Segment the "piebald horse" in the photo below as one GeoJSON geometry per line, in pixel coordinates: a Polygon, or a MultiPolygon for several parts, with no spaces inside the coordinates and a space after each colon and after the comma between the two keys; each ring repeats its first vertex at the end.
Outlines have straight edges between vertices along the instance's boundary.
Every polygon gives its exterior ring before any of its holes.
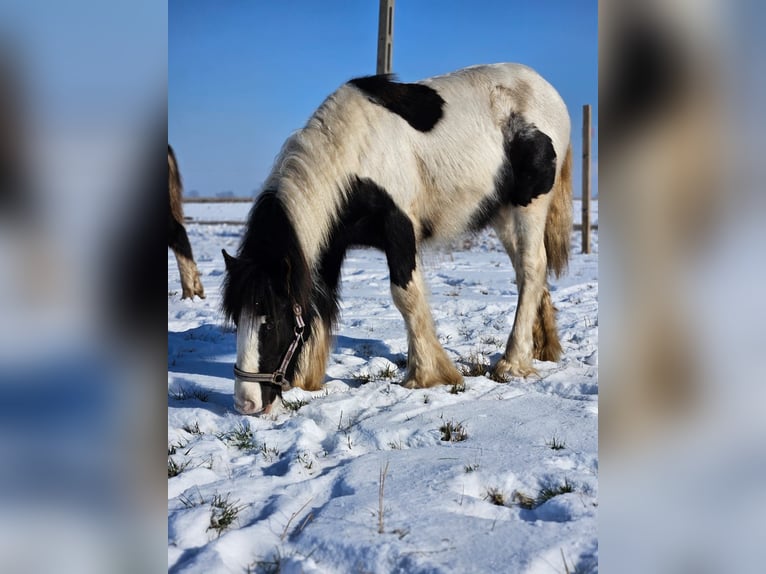
{"type": "Polygon", "coordinates": [[[329,96],[303,127],[287,140],[252,210],[236,258],[223,251],[226,265],[222,305],[225,316],[236,325],[235,408],[243,414],[268,413],[283,391],[293,386],[316,391],[323,383],[333,327],[339,315],[339,278],[345,254],[351,246],[371,246],[384,251],[389,269],[392,299],[404,318],[408,339],[408,366],[404,385],[412,389],[460,383],[462,377],[439,344],[428,303],[420,257],[421,246],[492,226],[508,253],[516,273],[519,296],[514,322],[504,354],[492,370],[496,380],[534,375],[533,358],[556,362],[562,354],[545,272],[561,274],[567,266],[572,222],[570,120],[565,103],[555,89],[532,69],[516,63],[470,67],[415,83],[399,83],[387,74],[353,79],[329,96]]]}

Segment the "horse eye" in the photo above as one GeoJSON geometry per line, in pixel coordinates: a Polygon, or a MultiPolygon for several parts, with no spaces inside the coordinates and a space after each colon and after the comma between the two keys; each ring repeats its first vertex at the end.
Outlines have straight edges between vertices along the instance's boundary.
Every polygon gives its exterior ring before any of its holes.
{"type": "Polygon", "coordinates": [[[274,323],[272,319],[267,317],[265,320],[264,324],[265,328],[269,331],[273,330],[274,326],[274,323]]]}

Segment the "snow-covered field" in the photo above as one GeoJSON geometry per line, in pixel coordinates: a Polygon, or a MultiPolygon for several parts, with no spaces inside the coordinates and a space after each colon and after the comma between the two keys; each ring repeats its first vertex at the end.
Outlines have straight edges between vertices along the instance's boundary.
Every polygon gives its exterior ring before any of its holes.
{"type": "MultiPolygon", "coordinates": [[[[284,395],[293,408],[267,418],[241,416],[234,411],[232,369],[235,358],[235,334],[222,326],[219,289],[224,270],[220,249],[237,250],[241,226],[188,224],[187,228],[208,299],[180,302],[180,284],[173,253],[168,253],[168,564],[172,572],[407,572],[451,573],[482,572],[559,573],[597,571],[598,450],[598,234],[592,235],[592,255],[580,255],[579,233],[573,233],[573,257],[568,275],[551,283],[565,355],[560,364],[537,362],[540,377],[499,384],[482,375],[465,377],[465,392],[453,393],[449,387],[413,391],[401,387],[407,347],[403,320],[391,301],[384,255],[374,250],[351,250],[343,270],[342,315],[323,390],[312,394],[295,388],[284,395]],[[463,429],[446,441],[446,425],[463,429]]],[[[433,312],[441,342],[457,365],[473,373],[499,358],[509,334],[517,299],[510,261],[492,234],[484,233],[460,243],[460,251],[432,250],[424,256],[433,312]]],[[[228,204],[220,215],[208,204],[204,208],[210,219],[245,219],[250,204],[228,204]]],[[[186,215],[195,217],[195,205],[185,205],[186,215]]]]}
{"type": "MultiPolygon", "coordinates": [[[[245,221],[251,203],[238,202],[212,202],[210,203],[192,202],[184,204],[184,212],[187,220],[198,221],[245,221]]],[[[582,205],[581,201],[576,199],[573,205],[573,214],[575,223],[580,223],[582,216],[582,205]]],[[[591,224],[598,224],[598,200],[593,200],[590,207],[591,215],[591,224]]]]}

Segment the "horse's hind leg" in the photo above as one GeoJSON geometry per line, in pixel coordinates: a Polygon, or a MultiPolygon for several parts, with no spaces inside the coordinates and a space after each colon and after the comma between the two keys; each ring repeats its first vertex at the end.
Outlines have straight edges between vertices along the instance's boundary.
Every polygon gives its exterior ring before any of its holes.
{"type": "Polygon", "coordinates": [[[555,323],[555,312],[546,283],[546,255],[544,243],[544,233],[549,197],[541,196],[525,207],[508,208],[495,220],[494,227],[501,241],[508,252],[515,270],[519,296],[513,327],[503,356],[494,367],[493,374],[495,378],[503,379],[510,375],[524,377],[537,373],[532,364],[532,359],[557,360],[561,350],[555,323]]]}
{"type": "Polygon", "coordinates": [[[187,236],[185,229],[182,224],[171,217],[169,228],[169,246],[173,251],[175,255],[181,280],[182,288],[182,299],[191,298],[196,295],[203,299],[205,298],[204,290],[200,280],[199,273],[195,262],[193,258],[192,249],[187,236]]]}
{"type": "Polygon", "coordinates": [[[408,372],[404,385],[409,388],[426,388],[441,384],[456,385],[462,381],[462,377],[445,353],[437,338],[433,321],[427,301],[425,284],[420,268],[415,268],[412,272],[411,278],[404,288],[392,280],[391,289],[394,302],[405,320],[408,338],[408,372]]]}

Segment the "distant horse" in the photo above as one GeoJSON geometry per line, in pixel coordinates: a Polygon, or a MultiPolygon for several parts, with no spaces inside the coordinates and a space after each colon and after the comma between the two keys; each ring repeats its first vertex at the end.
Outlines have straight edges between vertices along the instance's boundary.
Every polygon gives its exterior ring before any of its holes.
{"type": "Polygon", "coordinates": [[[235,258],[223,251],[227,270],[223,288],[223,312],[237,327],[235,378],[235,406],[242,414],[267,413],[281,392],[293,386],[315,391],[323,383],[333,327],[339,314],[338,300],[340,269],[347,249],[354,245],[378,247],[386,254],[393,300],[405,320],[408,338],[408,370],[404,384],[411,389],[458,383],[463,379],[439,343],[427,300],[420,255],[421,245],[492,226],[511,257],[520,294],[513,327],[504,354],[491,373],[497,379],[534,374],[533,358],[556,361],[561,353],[553,306],[547,286],[546,269],[560,276],[568,262],[571,225],[571,172],[570,119],[564,102],[554,88],[534,71],[517,63],[471,67],[416,83],[399,83],[385,75],[352,79],[327,98],[304,127],[287,140],[249,216],[247,227],[235,258]]]}
{"type": "Polygon", "coordinates": [[[183,223],[184,219],[182,205],[182,183],[175,155],[172,147],[168,145],[169,197],[169,214],[168,245],[174,252],[177,262],[181,280],[182,290],[182,299],[192,298],[196,295],[203,299],[205,298],[204,290],[199,277],[199,273],[193,257],[192,250],[183,223]]]}

